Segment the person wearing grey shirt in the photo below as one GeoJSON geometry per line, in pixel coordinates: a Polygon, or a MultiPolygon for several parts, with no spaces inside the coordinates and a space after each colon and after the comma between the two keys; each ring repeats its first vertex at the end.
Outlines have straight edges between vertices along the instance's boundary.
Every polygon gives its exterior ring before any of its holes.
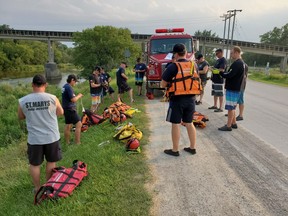
{"type": "Polygon", "coordinates": [[[47,84],[44,76],[40,75],[34,75],[32,83],[33,92],[19,99],[18,114],[18,118],[21,120],[26,120],[27,129],[28,133],[27,150],[30,167],[30,172],[34,186],[34,193],[40,188],[40,168],[45,156],[47,162],[46,167],[46,181],[52,176],[52,169],[56,167],[56,162],[62,159],[60,144],[60,137],[57,116],[63,115],[64,111],[57,97],[56,96],[45,92],[47,84]]]}

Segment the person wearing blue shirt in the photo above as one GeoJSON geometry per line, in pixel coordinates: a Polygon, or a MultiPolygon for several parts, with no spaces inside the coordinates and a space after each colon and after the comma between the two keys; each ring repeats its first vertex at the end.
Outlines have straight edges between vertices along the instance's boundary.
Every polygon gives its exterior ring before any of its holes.
{"type": "Polygon", "coordinates": [[[120,66],[117,71],[116,74],[117,83],[118,91],[118,101],[122,101],[122,95],[126,92],[130,93],[129,94],[130,99],[131,103],[134,102],[133,95],[133,90],[127,83],[128,77],[125,73],[125,68],[127,68],[127,63],[125,62],[121,62],[120,66]]]}
{"type": "Polygon", "coordinates": [[[62,106],[64,110],[65,122],[64,135],[66,144],[70,144],[70,132],[73,124],[74,126],[75,124],[75,142],[76,144],[80,144],[80,137],[82,124],[79,115],[77,114],[76,103],[83,95],[80,93],[76,96],[72,87],[76,84],[77,80],[77,78],[74,74],[70,74],[67,79],[67,83],[63,86],[62,91],[62,106]]]}
{"type": "Polygon", "coordinates": [[[145,73],[147,69],[147,67],[142,61],[141,63],[141,58],[137,58],[136,62],[137,62],[134,67],[133,70],[135,73],[135,85],[137,86],[138,90],[138,96],[141,96],[142,94],[142,90],[143,80],[145,73]]]}

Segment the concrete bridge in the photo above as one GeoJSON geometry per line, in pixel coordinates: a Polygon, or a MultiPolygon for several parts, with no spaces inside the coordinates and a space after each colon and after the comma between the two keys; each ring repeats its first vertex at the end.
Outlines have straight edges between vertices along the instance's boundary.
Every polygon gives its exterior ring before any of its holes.
{"type": "MultiPolygon", "coordinates": [[[[199,45],[204,47],[204,52],[206,47],[211,47],[215,48],[222,47],[225,49],[229,48],[231,46],[240,46],[243,51],[246,52],[282,57],[280,67],[281,71],[285,72],[287,67],[288,53],[288,46],[284,46],[268,44],[250,42],[233,40],[232,42],[221,38],[207,37],[195,37],[193,38],[199,41],[199,45]]],[[[0,38],[5,39],[37,40],[47,41],[48,47],[49,63],[54,63],[54,56],[51,44],[53,40],[54,41],[61,41],[72,42],[73,34],[74,32],[49,31],[27,30],[17,30],[12,29],[8,30],[0,30],[0,38]]],[[[143,43],[148,40],[151,36],[151,34],[131,34],[132,39],[136,42],[143,43]]]]}

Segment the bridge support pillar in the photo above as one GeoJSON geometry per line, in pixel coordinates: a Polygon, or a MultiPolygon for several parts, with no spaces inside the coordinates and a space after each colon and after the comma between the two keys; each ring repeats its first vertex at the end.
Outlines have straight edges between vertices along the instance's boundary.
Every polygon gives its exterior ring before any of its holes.
{"type": "Polygon", "coordinates": [[[46,78],[48,81],[51,80],[56,80],[61,78],[62,76],[62,75],[58,68],[57,69],[57,64],[53,62],[50,62],[46,63],[44,67],[45,67],[45,74],[46,78]]]}
{"type": "Polygon", "coordinates": [[[62,76],[60,71],[58,70],[57,65],[54,61],[54,54],[52,44],[52,42],[49,37],[48,40],[48,63],[46,63],[44,67],[45,69],[45,75],[47,80],[53,80],[60,79],[62,76]]]}
{"type": "Polygon", "coordinates": [[[287,55],[281,59],[280,67],[280,71],[284,73],[286,73],[287,65],[288,56],[287,55]]]}

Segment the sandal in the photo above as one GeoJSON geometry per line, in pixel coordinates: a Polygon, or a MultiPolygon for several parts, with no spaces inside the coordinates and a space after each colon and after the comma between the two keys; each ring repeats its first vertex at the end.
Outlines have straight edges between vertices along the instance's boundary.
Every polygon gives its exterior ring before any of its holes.
{"type": "Polygon", "coordinates": [[[210,106],[212,107],[208,107],[208,109],[218,109],[218,107],[214,106],[210,106]]]}

